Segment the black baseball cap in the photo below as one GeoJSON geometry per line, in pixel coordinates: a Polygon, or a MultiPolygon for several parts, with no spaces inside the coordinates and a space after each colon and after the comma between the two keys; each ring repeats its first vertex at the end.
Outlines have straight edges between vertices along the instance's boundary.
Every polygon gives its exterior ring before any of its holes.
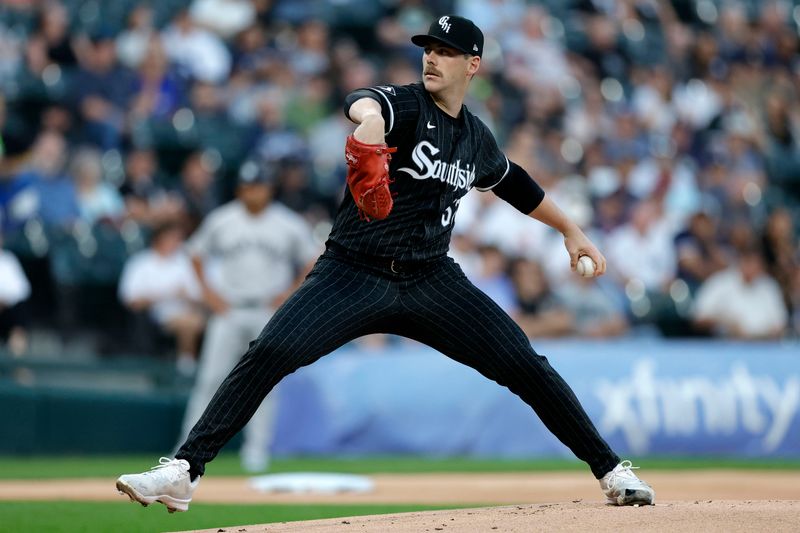
{"type": "Polygon", "coordinates": [[[464,53],[481,57],[484,43],[483,33],[471,20],[455,15],[444,15],[431,24],[427,34],[414,35],[411,40],[415,45],[423,47],[433,41],[439,41],[464,53]]]}

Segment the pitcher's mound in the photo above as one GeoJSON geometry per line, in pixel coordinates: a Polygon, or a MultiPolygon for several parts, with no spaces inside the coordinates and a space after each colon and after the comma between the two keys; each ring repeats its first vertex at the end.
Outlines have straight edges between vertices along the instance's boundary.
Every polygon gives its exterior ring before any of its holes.
{"type": "Polygon", "coordinates": [[[202,533],[249,533],[262,532],[345,533],[349,532],[400,533],[413,532],[488,533],[545,531],[660,532],[666,531],[741,532],[761,531],[780,532],[796,531],[800,520],[800,501],[705,500],[701,501],[667,501],[654,506],[632,507],[613,507],[594,502],[586,503],[579,501],[570,503],[540,504],[380,515],[246,526],[235,526],[209,529],[202,533]]]}

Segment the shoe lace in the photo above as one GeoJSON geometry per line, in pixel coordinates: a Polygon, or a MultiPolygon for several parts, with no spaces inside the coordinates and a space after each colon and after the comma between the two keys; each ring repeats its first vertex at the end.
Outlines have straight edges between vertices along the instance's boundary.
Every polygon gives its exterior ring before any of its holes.
{"type": "Polygon", "coordinates": [[[633,470],[639,469],[639,467],[634,467],[629,459],[620,463],[610,474],[607,482],[610,490],[616,488],[617,484],[626,480],[639,480],[633,470]]]}
{"type": "Polygon", "coordinates": [[[174,481],[180,478],[187,470],[185,465],[180,459],[171,459],[167,457],[161,457],[159,460],[159,464],[151,468],[145,475],[151,475],[166,476],[170,481],[174,481]],[[169,468],[174,466],[178,468],[169,468]]]}

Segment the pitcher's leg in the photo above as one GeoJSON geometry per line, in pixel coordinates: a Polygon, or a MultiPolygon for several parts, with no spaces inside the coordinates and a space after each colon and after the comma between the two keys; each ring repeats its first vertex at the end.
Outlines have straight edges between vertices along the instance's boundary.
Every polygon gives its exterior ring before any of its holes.
{"type": "Polygon", "coordinates": [[[450,264],[438,274],[422,281],[402,299],[410,312],[402,333],[429,345],[450,357],[477,370],[485,376],[508,388],[534,409],[547,428],[579,458],[588,463],[595,476],[599,479],[619,463],[619,459],[599,434],[571,389],[544,357],[537,354],[520,328],[497,304],[468,281],[455,264],[450,264]]]}
{"type": "Polygon", "coordinates": [[[301,367],[309,364],[352,339],[371,332],[377,320],[381,319],[393,301],[392,286],[383,278],[367,275],[338,261],[323,258],[317,264],[303,285],[276,313],[221,385],[187,439],[176,455],[176,459],[186,459],[191,465],[193,475],[202,475],[205,464],[213,459],[219,451],[250,419],[269,391],[284,377],[301,367]]]}

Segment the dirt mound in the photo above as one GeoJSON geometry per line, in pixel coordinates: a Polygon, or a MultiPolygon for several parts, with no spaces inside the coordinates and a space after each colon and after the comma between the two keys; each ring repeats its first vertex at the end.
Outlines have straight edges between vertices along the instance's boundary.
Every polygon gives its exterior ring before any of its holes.
{"type": "Polygon", "coordinates": [[[272,524],[209,529],[202,533],[249,533],[262,532],[345,533],[349,531],[391,533],[448,531],[452,533],[497,532],[527,533],[534,531],[662,532],[667,531],[739,532],[763,531],[780,532],[796,531],[800,520],[800,501],[700,500],[688,502],[682,501],[669,501],[652,506],[618,508],[595,503],[572,502],[568,503],[523,505],[489,508],[407,513],[272,524]]]}

